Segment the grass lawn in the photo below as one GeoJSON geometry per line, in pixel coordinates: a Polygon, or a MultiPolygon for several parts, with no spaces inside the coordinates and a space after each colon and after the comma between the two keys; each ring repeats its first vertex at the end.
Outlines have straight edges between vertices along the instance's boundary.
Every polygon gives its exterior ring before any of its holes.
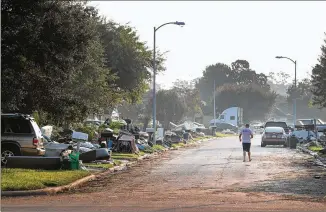
{"type": "Polygon", "coordinates": [[[165,148],[163,146],[159,145],[155,145],[151,148],[155,151],[163,151],[165,148]]]}
{"type": "MultiPolygon", "coordinates": [[[[114,164],[101,164],[89,163],[85,163],[84,165],[89,167],[100,168],[109,169],[114,167],[114,164]]],[[[114,162],[116,165],[117,166],[121,165],[122,163],[122,162],[118,160],[114,160],[114,162]]]]}
{"type": "Polygon", "coordinates": [[[323,147],[319,146],[311,146],[307,148],[309,149],[309,150],[317,152],[324,149],[323,147]]]}
{"type": "Polygon", "coordinates": [[[129,153],[112,153],[112,159],[122,159],[131,160],[135,160],[141,155],[129,153]]]}
{"type": "Polygon", "coordinates": [[[91,174],[90,172],[81,170],[77,170],[73,171],[69,170],[58,170],[50,171],[40,170],[18,169],[7,169],[3,168],[1,171],[1,187],[2,191],[28,190],[40,189],[48,187],[54,187],[59,186],[66,185],[91,174]]]}
{"type": "Polygon", "coordinates": [[[172,144],[173,149],[174,148],[183,147],[186,145],[183,143],[179,143],[177,144],[172,144]]]}

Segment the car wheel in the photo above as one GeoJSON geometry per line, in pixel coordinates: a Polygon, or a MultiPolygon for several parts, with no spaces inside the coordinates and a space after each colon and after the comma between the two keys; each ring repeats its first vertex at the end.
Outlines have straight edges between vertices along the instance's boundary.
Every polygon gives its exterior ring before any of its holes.
{"type": "Polygon", "coordinates": [[[6,165],[7,163],[7,157],[14,156],[20,156],[21,154],[19,148],[14,146],[2,146],[1,149],[1,165],[6,165]]]}
{"type": "Polygon", "coordinates": [[[266,144],[262,142],[261,143],[261,147],[266,147],[266,144]]]}

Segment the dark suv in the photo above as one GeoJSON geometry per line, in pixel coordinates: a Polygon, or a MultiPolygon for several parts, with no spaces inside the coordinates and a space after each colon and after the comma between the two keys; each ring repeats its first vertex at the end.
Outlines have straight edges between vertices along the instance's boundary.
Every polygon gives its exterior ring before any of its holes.
{"type": "Polygon", "coordinates": [[[43,145],[43,137],[41,131],[39,127],[32,117],[28,115],[18,114],[1,114],[1,164],[6,164],[7,160],[5,159],[9,156],[42,156],[46,153],[43,145]]]}
{"type": "Polygon", "coordinates": [[[289,127],[287,126],[286,122],[280,122],[272,121],[268,121],[267,123],[266,121],[264,128],[269,127],[282,127],[287,135],[290,133],[289,127]]]}

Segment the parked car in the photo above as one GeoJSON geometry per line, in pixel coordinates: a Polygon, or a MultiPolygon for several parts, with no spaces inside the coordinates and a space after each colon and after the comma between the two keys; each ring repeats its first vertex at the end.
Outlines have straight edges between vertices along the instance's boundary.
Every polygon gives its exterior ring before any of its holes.
{"type": "MultiPolygon", "coordinates": [[[[216,131],[219,132],[223,132],[221,131],[226,130],[228,129],[237,133],[238,131],[238,127],[232,124],[228,123],[216,123],[216,131]]],[[[214,127],[214,123],[210,125],[212,126],[210,127],[214,127]]]]}
{"type": "Polygon", "coordinates": [[[282,127],[284,130],[287,136],[288,135],[290,134],[290,129],[286,123],[287,122],[273,121],[268,121],[267,123],[266,121],[264,128],[271,127],[282,127]]]}
{"type": "Polygon", "coordinates": [[[283,145],[285,148],[287,145],[287,136],[285,130],[281,127],[266,127],[264,130],[262,137],[261,143],[261,147],[265,147],[267,145],[283,145]]]}
{"type": "Polygon", "coordinates": [[[42,156],[46,153],[43,145],[43,138],[42,133],[39,127],[35,121],[31,116],[22,114],[1,114],[1,163],[6,164],[7,160],[5,159],[9,156],[42,156]]]}

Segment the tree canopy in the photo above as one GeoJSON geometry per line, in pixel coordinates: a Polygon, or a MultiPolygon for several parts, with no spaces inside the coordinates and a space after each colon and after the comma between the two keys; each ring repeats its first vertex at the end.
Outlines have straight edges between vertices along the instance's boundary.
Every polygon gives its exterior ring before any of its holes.
{"type": "Polygon", "coordinates": [[[157,119],[162,123],[163,123],[164,128],[168,128],[169,126],[169,122],[178,123],[184,116],[187,110],[186,105],[182,99],[180,99],[178,95],[174,90],[170,89],[171,90],[161,90],[157,92],[157,119]]]}
{"type": "Polygon", "coordinates": [[[211,65],[207,66],[203,72],[203,76],[199,79],[196,85],[200,92],[201,101],[202,100],[207,102],[211,101],[214,88],[214,79],[216,88],[225,84],[238,84],[236,85],[256,83],[258,86],[270,88],[267,82],[268,77],[263,74],[257,74],[254,70],[250,69],[250,65],[248,61],[244,60],[236,60],[235,62],[231,63],[231,67],[225,64],[221,63],[216,63],[215,65],[211,65]]]}
{"type": "MultiPolygon", "coordinates": [[[[143,94],[147,89],[150,78],[149,70],[152,66],[152,54],[144,42],[140,41],[135,29],[127,25],[121,25],[111,21],[107,21],[99,15],[96,8],[87,6],[85,1],[25,1],[3,0],[1,5],[2,49],[2,83],[2,111],[7,112],[14,112],[31,113],[35,111],[43,111],[50,115],[60,123],[64,120],[75,121],[84,119],[89,113],[100,111],[118,104],[124,101],[131,102],[136,102],[140,100],[143,94]]],[[[164,70],[163,57],[158,56],[158,70],[164,70]]]]}
{"type": "Polygon", "coordinates": [[[265,91],[259,86],[255,84],[245,85],[226,84],[222,86],[217,89],[216,97],[217,101],[216,102],[217,112],[221,113],[224,110],[230,107],[239,107],[243,108],[243,116],[244,121],[248,122],[249,121],[262,119],[268,115],[274,105],[277,95],[275,92],[265,91]]]}
{"type": "MultiPolygon", "coordinates": [[[[218,107],[216,112],[221,112],[228,107],[245,105],[247,101],[243,98],[239,97],[238,93],[246,91],[245,97],[258,95],[257,98],[263,97],[262,98],[266,107],[259,107],[263,110],[257,114],[267,113],[271,108],[273,104],[271,102],[275,101],[275,97],[274,93],[270,91],[270,86],[268,83],[268,77],[264,74],[259,74],[252,70],[248,61],[244,60],[237,60],[232,62],[230,66],[220,63],[213,65],[207,66],[203,72],[203,76],[197,80],[196,87],[199,91],[201,100],[206,101],[206,106],[202,106],[203,113],[207,115],[212,115],[214,110],[213,103],[214,79],[216,88],[220,92],[216,96],[216,100],[218,107]],[[268,95],[262,97],[262,92],[264,92],[268,95]],[[257,91],[261,89],[261,93],[257,91]],[[243,91],[238,90],[243,88],[243,91]]],[[[248,110],[255,110],[254,108],[248,107],[244,110],[244,114],[246,114],[248,110]]]]}
{"type": "MultiPolygon", "coordinates": [[[[322,45],[321,50],[321,54],[318,60],[320,64],[316,64],[312,71],[312,86],[313,84],[312,92],[314,96],[313,97],[313,103],[319,107],[321,108],[325,108],[326,106],[326,56],[326,39],[324,39],[324,45],[322,45]]],[[[326,37],[326,32],[325,35],[326,37]]]]}

